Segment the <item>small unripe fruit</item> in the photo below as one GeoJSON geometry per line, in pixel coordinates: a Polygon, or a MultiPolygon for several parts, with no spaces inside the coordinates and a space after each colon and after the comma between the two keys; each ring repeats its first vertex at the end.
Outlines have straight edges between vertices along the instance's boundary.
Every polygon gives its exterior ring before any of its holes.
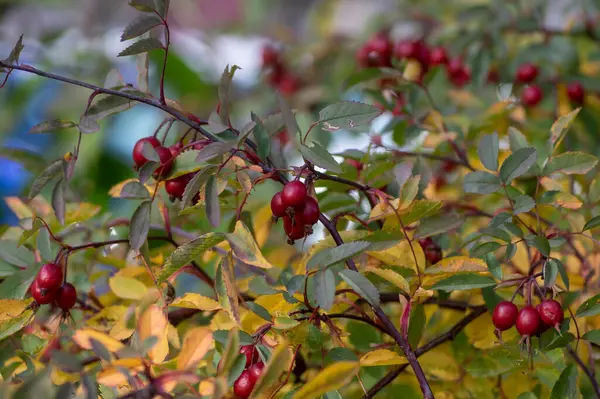
{"type": "Polygon", "coordinates": [[[246,345],[241,347],[239,352],[247,357],[246,358],[246,368],[248,367],[259,360],[259,355],[258,351],[254,345],[246,345]]]}
{"type": "Polygon", "coordinates": [[[497,329],[501,331],[505,331],[511,328],[515,325],[517,319],[518,311],[517,306],[511,302],[507,301],[503,301],[498,303],[494,309],[492,316],[492,320],[494,325],[497,329]]]}
{"type": "Polygon", "coordinates": [[[251,394],[255,384],[255,380],[250,371],[246,370],[242,372],[242,373],[234,383],[234,393],[238,399],[247,399],[251,394]]]}
{"type": "Polygon", "coordinates": [[[280,192],[278,192],[272,197],[271,202],[271,208],[273,216],[277,218],[285,216],[287,207],[283,204],[282,196],[280,192]]]}
{"type": "Polygon", "coordinates": [[[142,152],[143,144],[146,142],[150,143],[154,148],[161,146],[160,142],[154,137],[146,137],[137,141],[133,148],[132,155],[133,160],[136,166],[140,167],[149,161],[145,157],[142,152]]]}
{"type": "Polygon", "coordinates": [[[55,289],[47,290],[49,289],[43,289],[39,287],[37,279],[35,279],[30,288],[30,292],[34,300],[40,305],[45,304],[49,304],[55,299],[57,290],[55,289]]]}
{"type": "Polygon", "coordinates": [[[536,85],[531,85],[523,89],[521,96],[521,101],[525,107],[533,107],[537,105],[541,101],[543,97],[543,93],[540,87],[536,85]]]}
{"type": "Polygon", "coordinates": [[[155,148],[155,150],[159,157],[161,166],[158,167],[154,173],[155,178],[162,177],[166,176],[171,171],[173,164],[173,157],[171,152],[168,148],[160,146],[155,148]]]}
{"type": "Polygon", "coordinates": [[[306,234],[305,229],[305,225],[299,223],[297,218],[292,219],[292,218],[286,215],[283,219],[284,230],[287,236],[292,240],[296,240],[304,238],[306,234]]]}
{"type": "Polygon", "coordinates": [[[77,293],[75,287],[71,284],[67,282],[60,287],[56,294],[56,300],[55,298],[56,303],[63,311],[67,311],[72,308],[75,304],[77,299],[77,293]]]}
{"type": "Polygon", "coordinates": [[[297,180],[289,182],[285,185],[281,193],[283,203],[286,207],[293,207],[298,206],[304,203],[307,197],[305,184],[297,180]]]}
{"type": "Polygon", "coordinates": [[[444,65],[448,63],[448,56],[446,50],[442,47],[436,47],[430,50],[429,61],[430,65],[435,66],[440,65],[444,65]]]}
{"type": "Polygon", "coordinates": [[[63,279],[63,274],[62,270],[60,266],[52,263],[47,263],[42,266],[35,279],[39,288],[41,289],[54,290],[58,289],[62,285],[63,279]]]}
{"type": "Polygon", "coordinates": [[[560,325],[564,319],[564,311],[560,303],[551,299],[547,299],[543,301],[538,306],[538,311],[542,321],[546,325],[555,327],[560,325]]]}
{"type": "Polygon", "coordinates": [[[579,82],[573,82],[568,84],[567,89],[567,93],[570,100],[575,104],[580,105],[584,103],[585,95],[585,91],[583,85],[579,82]]]}
{"type": "Polygon", "coordinates": [[[534,81],[538,75],[540,69],[534,64],[530,63],[526,63],[521,65],[518,69],[516,73],[516,78],[517,82],[522,83],[530,83],[534,81]]]}
{"type": "Polygon", "coordinates": [[[320,211],[318,203],[315,199],[311,197],[307,197],[304,206],[296,210],[295,218],[298,223],[304,225],[314,225],[319,220],[320,211]]]}
{"type": "Polygon", "coordinates": [[[534,307],[530,306],[526,306],[519,311],[517,316],[516,325],[517,330],[521,336],[530,336],[534,335],[538,332],[541,322],[542,324],[541,318],[538,312],[534,307]]]}

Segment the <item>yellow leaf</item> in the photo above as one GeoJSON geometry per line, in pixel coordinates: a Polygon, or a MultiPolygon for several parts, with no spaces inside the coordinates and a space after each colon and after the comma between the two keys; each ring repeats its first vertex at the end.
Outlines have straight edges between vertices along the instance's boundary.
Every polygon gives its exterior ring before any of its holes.
{"type": "Polygon", "coordinates": [[[119,275],[109,278],[109,285],[114,294],[123,299],[139,300],[143,298],[147,291],[147,287],[143,283],[136,279],[128,277],[118,276],[119,275]]]}
{"type": "Polygon", "coordinates": [[[377,268],[373,267],[367,267],[364,271],[375,274],[389,282],[393,284],[400,289],[406,293],[410,293],[410,288],[408,283],[404,277],[394,271],[390,269],[377,268]]]}
{"type": "Polygon", "coordinates": [[[112,352],[116,352],[120,350],[124,347],[124,344],[117,340],[101,332],[88,328],[84,328],[84,329],[76,331],[72,338],[74,342],[78,344],[83,349],[91,350],[92,346],[90,340],[93,339],[99,342],[105,346],[108,351],[112,352]]]}
{"type": "Polygon", "coordinates": [[[127,378],[121,370],[126,369],[131,376],[135,376],[140,371],[144,370],[142,359],[136,358],[126,358],[124,359],[119,359],[112,362],[110,366],[98,373],[97,382],[110,387],[116,387],[126,385],[129,383],[127,378]]]}
{"type": "Polygon", "coordinates": [[[416,242],[412,243],[412,251],[411,246],[408,241],[405,240],[392,247],[381,251],[367,251],[367,254],[388,265],[395,266],[399,266],[411,269],[418,273],[420,271],[424,270],[426,263],[425,256],[422,247],[416,242]],[[415,255],[417,262],[415,265],[415,255]]]}
{"type": "Polygon", "coordinates": [[[190,330],[186,333],[178,360],[178,369],[183,369],[195,367],[196,365],[206,354],[213,346],[214,342],[212,331],[206,327],[198,327],[190,330]]]}
{"type": "Polygon", "coordinates": [[[65,221],[65,225],[69,225],[75,223],[82,222],[90,219],[97,215],[102,209],[100,206],[88,203],[77,203],[75,204],[67,204],[66,208],[65,221]]]}
{"type": "Polygon", "coordinates": [[[397,365],[407,363],[407,361],[405,357],[397,353],[387,349],[379,349],[368,352],[360,358],[360,365],[364,367],[373,366],[382,366],[397,365]]]}
{"type": "Polygon", "coordinates": [[[403,78],[409,81],[417,81],[421,75],[422,73],[422,68],[421,64],[417,61],[412,59],[407,61],[405,68],[403,72],[403,78]]]}
{"type": "Polygon", "coordinates": [[[271,221],[272,216],[272,212],[269,203],[256,212],[252,212],[252,216],[253,230],[255,233],[255,238],[258,246],[261,247],[265,244],[269,236],[273,224],[271,221]]]}
{"type": "Polygon", "coordinates": [[[210,311],[220,309],[220,305],[214,299],[194,293],[187,293],[180,297],[175,299],[169,306],[193,309],[197,309],[205,311],[210,311]]]}
{"type": "Polygon", "coordinates": [[[4,299],[0,301],[0,322],[17,317],[33,302],[33,299],[21,300],[4,299]]]}
{"type": "Polygon", "coordinates": [[[287,341],[282,341],[276,346],[259,379],[256,383],[249,399],[261,399],[270,397],[269,393],[279,382],[280,376],[289,369],[292,359],[292,353],[287,341]]]}
{"type": "Polygon", "coordinates": [[[215,384],[214,379],[210,378],[201,381],[198,388],[198,392],[203,396],[210,396],[214,393],[215,389],[215,384]]]}
{"type": "MultiPolygon", "coordinates": [[[[112,198],[120,198],[120,195],[123,188],[126,184],[132,181],[138,181],[138,179],[137,179],[131,178],[133,179],[128,179],[115,185],[111,187],[108,193],[112,198]]],[[[152,197],[154,190],[154,185],[145,185],[146,188],[149,192],[152,197]]]]}
{"type": "Polygon", "coordinates": [[[560,192],[555,196],[554,200],[557,205],[564,208],[571,209],[579,209],[583,204],[581,200],[575,196],[569,193],[564,192],[560,192]]]}
{"type": "Polygon", "coordinates": [[[343,361],[334,363],[328,366],[302,387],[293,397],[293,399],[314,399],[330,391],[336,390],[347,384],[354,376],[360,367],[360,363],[347,361],[343,361]]]}
{"type": "Polygon", "coordinates": [[[450,353],[449,345],[444,345],[424,354],[424,355],[419,358],[419,361],[428,374],[433,376],[443,381],[457,381],[461,376],[461,369],[453,355],[450,353]]]}
{"type": "Polygon", "coordinates": [[[388,203],[382,202],[378,203],[375,207],[373,207],[370,213],[368,222],[370,222],[382,219],[395,214],[394,209],[398,210],[400,206],[400,200],[401,199],[397,198],[392,200],[388,203]]]}
{"type": "Polygon", "coordinates": [[[138,326],[138,332],[142,343],[150,337],[157,337],[158,340],[154,346],[148,351],[148,355],[152,362],[156,364],[163,362],[168,354],[169,349],[167,335],[167,328],[168,322],[162,310],[157,305],[150,305],[140,318],[138,326]]]}
{"type": "Polygon", "coordinates": [[[452,274],[458,272],[487,272],[488,270],[486,263],[482,259],[476,258],[471,258],[464,256],[456,256],[442,259],[441,261],[430,267],[426,270],[425,274],[452,274]]]}
{"type": "Polygon", "coordinates": [[[120,320],[124,318],[127,310],[127,306],[110,306],[104,308],[99,312],[92,317],[86,322],[87,326],[95,329],[101,331],[109,331],[120,320]]]}
{"type": "Polygon", "coordinates": [[[261,251],[249,230],[247,228],[241,221],[238,221],[235,226],[234,232],[227,234],[227,239],[236,257],[244,262],[254,266],[267,269],[273,267],[264,257],[261,251]]]}

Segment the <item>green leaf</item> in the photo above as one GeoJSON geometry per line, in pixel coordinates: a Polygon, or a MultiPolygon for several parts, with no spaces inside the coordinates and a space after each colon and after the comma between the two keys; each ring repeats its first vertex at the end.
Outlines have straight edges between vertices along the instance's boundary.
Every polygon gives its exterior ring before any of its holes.
{"type": "Polygon", "coordinates": [[[266,309],[262,306],[254,302],[246,302],[245,304],[252,312],[256,314],[260,317],[269,322],[272,322],[272,317],[269,313],[267,309],[266,309]]]}
{"type": "Polygon", "coordinates": [[[448,292],[458,290],[467,290],[483,288],[493,286],[496,284],[495,280],[491,277],[477,274],[469,274],[459,273],[451,276],[438,282],[431,287],[432,290],[439,290],[448,292]]]}
{"type": "Polygon", "coordinates": [[[550,395],[550,399],[578,399],[579,395],[577,383],[578,371],[575,364],[569,364],[562,372],[559,378],[553,387],[550,395]]]}
{"type": "Polygon", "coordinates": [[[329,131],[335,131],[341,129],[352,128],[369,123],[373,119],[380,115],[383,111],[373,105],[350,101],[344,101],[328,105],[319,112],[319,123],[323,124],[323,129],[329,131]]]}
{"type": "Polygon", "coordinates": [[[183,210],[188,204],[192,203],[193,199],[202,187],[218,168],[219,167],[215,165],[211,165],[204,168],[195,174],[185,187],[184,194],[182,198],[180,208],[183,210]]]}
{"type": "Polygon", "coordinates": [[[327,269],[323,270],[319,270],[314,276],[316,301],[319,306],[326,311],[329,311],[333,305],[335,294],[335,290],[336,286],[335,281],[335,277],[331,269],[327,269]]]}
{"type": "Polygon", "coordinates": [[[120,194],[121,198],[149,199],[150,195],[146,187],[138,181],[130,181],[122,187],[120,194]]]}
{"type": "Polygon", "coordinates": [[[76,123],[68,120],[64,120],[56,119],[57,120],[48,121],[37,124],[33,127],[32,127],[28,133],[32,134],[41,133],[52,133],[56,130],[60,130],[65,129],[76,127],[77,125],[76,123]]]}
{"type": "Polygon", "coordinates": [[[586,300],[582,305],[580,305],[576,312],[576,317],[585,317],[594,316],[600,314],[600,293],[586,300]]]}
{"type": "Polygon", "coordinates": [[[600,224],[600,216],[596,216],[586,222],[582,230],[582,232],[588,230],[598,227],[600,224]]]}
{"type": "Polygon", "coordinates": [[[156,10],[158,14],[164,18],[166,18],[168,13],[170,2],[170,0],[154,0],[155,11],[156,10]]]}
{"type": "MultiPolygon", "coordinates": [[[[251,120],[251,121],[246,124],[240,131],[240,133],[237,139],[236,146],[238,148],[243,145],[245,141],[250,134],[256,126],[256,122],[255,122],[251,120]]],[[[269,144],[270,146],[270,141],[269,144]]]]}
{"type": "Polygon", "coordinates": [[[151,51],[157,49],[163,49],[163,46],[159,39],[153,38],[146,38],[140,40],[136,42],[119,53],[118,57],[134,55],[151,51]]]}
{"type": "Polygon", "coordinates": [[[80,132],[84,134],[90,134],[98,132],[100,130],[100,126],[98,122],[93,118],[87,115],[82,115],[79,122],[77,126],[80,132]]]}
{"type": "Polygon", "coordinates": [[[494,133],[483,136],[480,142],[478,149],[478,153],[479,157],[483,164],[488,170],[497,171],[498,167],[498,160],[499,142],[498,135],[495,131],[494,133]]]}
{"type": "Polygon", "coordinates": [[[584,174],[590,171],[598,163],[598,159],[594,156],[583,152],[566,152],[551,158],[545,166],[542,172],[542,176],[547,176],[552,174],[558,172],[570,175],[571,174],[584,174]]]}
{"type": "Polygon", "coordinates": [[[147,160],[157,162],[161,162],[160,158],[153,145],[147,141],[143,141],[145,142],[142,142],[142,146],[141,150],[142,154],[147,160]]]}
{"type": "Polygon", "coordinates": [[[214,142],[209,144],[204,147],[198,152],[194,162],[196,164],[200,163],[204,163],[215,158],[224,154],[233,149],[232,143],[222,142],[214,142]]]}
{"type": "Polygon", "coordinates": [[[310,258],[306,266],[307,270],[311,270],[316,268],[323,269],[336,263],[344,261],[357,255],[364,251],[371,246],[372,243],[365,241],[355,241],[319,251],[310,258]]]}
{"type": "Polygon", "coordinates": [[[36,239],[37,248],[43,260],[49,262],[53,261],[56,256],[56,252],[53,248],[50,240],[50,236],[47,229],[42,229],[38,232],[37,241],[36,239]]]}
{"type": "Polygon", "coordinates": [[[470,251],[470,256],[475,257],[480,257],[496,250],[502,246],[500,243],[492,241],[488,242],[486,242],[478,245],[472,249],[470,251]]]}
{"type": "Polygon", "coordinates": [[[507,184],[509,184],[516,178],[527,172],[532,165],[537,161],[537,151],[533,148],[530,147],[526,148],[522,148],[512,153],[503,163],[500,169],[500,179],[507,184]]]}
{"type": "MultiPolygon", "coordinates": [[[[101,98],[92,105],[88,111],[87,115],[80,120],[79,128],[82,129],[83,119],[87,119],[86,123],[90,125],[84,133],[92,133],[99,130],[99,126],[97,122],[111,115],[133,108],[137,103],[127,98],[115,95],[109,95],[101,98]]],[[[121,92],[146,97],[145,93],[130,89],[122,89],[121,92]]]]}
{"type": "Polygon", "coordinates": [[[556,263],[549,260],[545,262],[543,269],[543,278],[545,287],[550,287],[554,285],[556,281],[558,274],[558,267],[556,263]]]}
{"type": "Polygon", "coordinates": [[[144,201],[138,206],[131,219],[129,237],[129,242],[132,249],[138,251],[145,242],[149,231],[150,223],[151,201],[144,201]]]}
{"type": "Polygon", "coordinates": [[[321,167],[329,171],[336,173],[342,173],[342,168],[329,152],[319,144],[313,141],[313,146],[309,147],[304,145],[300,145],[299,150],[303,157],[308,161],[312,163],[317,166],[321,167]]]}
{"type": "Polygon", "coordinates": [[[121,36],[121,42],[131,39],[135,38],[142,35],[147,32],[153,28],[162,24],[161,20],[158,16],[154,14],[148,15],[142,15],[136,19],[131,22],[124,30],[121,36]]]}
{"type": "MultiPolygon", "coordinates": [[[[138,174],[140,183],[142,183],[143,184],[147,182],[149,178],[153,175],[154,171],[159,167],[159,163],[158,162],[148,161],[139,169],[138,174]]],[[[171,172],[172,176],[173,172],[171,172]]]]}
{"type": "Polygon", "coordinates": [[[21,52],[24,48],[23,41],[23,35],[21,34],[20,36],[8,57],[4,61],[9,64],[17,64],[19,63],[19,59],[21,52]]]}
{"type": "Polygon", "coordinates": [[[175,159],[172,170],[168,177],[170,179],[194,172],[202,168],[202,166],[197,159],[200,151],[192,150],[186,150],[178,155],[175,159]]]}
{"type": "Polygon", "coordinates": [[[206,212],[209,221],[213,227],[219,227],[221,220],[221,216],[217,185],[217,178],[213,175],[208,178],[205,186],[205,190],[206,212]]]}
{"type": "Polygon", "coordinates": [[[257,153],[260,158],[264,161],[270,155],[270,151],[271,139],[261,121],[254,113],[251,113],[251,119],[255,122],[255,126],[253,130],[253,134],[256,142],[257,148],[257,153]]]}
{"type": "Polygon", "coordinates": [[[422,220],[416,229],[414,235],[414,239],[423,238],[443,233],[460,227],[464,222],[464,217],[454,214],[450,214],[448,215],[441,215],[435,216],[422,220]]]}
{"type": "Polygon", "coordinates": [[[497,176],[485,171],[475,171],[467,174],[464,179],[464,191],[468,193],[490,194],[495,192],[501,188],[500,180],[497,176]]]}
{"type": "Polygon", "coordinates": [[[548,239],[545,237],[537,235],[527,239],[527,242],[534,247],[539,250],[541,254],[547,257],[550,255],[550,245],[548,239]]]}
{"type": "Polygon", "coordinates": [[[228,64],[224,70],[220,81],[218,91],[220,107],[219,108],[219,114],[221,121],[224,125],[228,126],[230,125],[229,118],[231,103],[230,93],[232,84],[232,81],[236,71],[241,68],[234,64],[231,68],[228,64]]]}
{"type": "Polygon", "coordinates": [[[218,301],[222,308],[226,309],[231,318],[239,325],[240,323],[239,304],[238,299],[239,295],[235,283],[235,278],[233,272],[233,258],[229,252],[229,256],[223,257],[217,269],[215,279],[215,290],[217,294],[218,301]]]}
{"type": "Polygon", "coordinates": [[[564,266],[560,260],[554,258],[550,258],[549,260],[548,258],[548,262],[554,262],[556,266],[563,281],[567,290],[569,290],[570,284],[568,274],[564,266]]]}
{"type": "Polygon", "coordinates": [[[154,4],[152,0],[129,0],[129,5],[133,7],[139,11],[146,12],[155,12],[154,4]]]}
{"type": "Polygon", "coordinates": [[[517,129],[513,127],[509,127],[509,142],[510,148],[513,153],[520,149],[524,148],[529,147],[529,143],[523,134],[517,129]]]}
{"type": "Polygon", "coordinates": [[[63,179],[60,179],[56,184],[53,190],[51,200],[52,206],[55,213],[56,217],[61,224],[64,224],[65,220],[66,205],[64,196],[65,188],[65,184],[63,179]]]}
{"type": "Polygon", "coordinates": [[[583,335],[583,339],[584,339],[595,344],[600,345],[600,329],[595,329],[597,330],[592,330],[587,332],[583,335]]]}
{"type": "Polygon", "coordinates": [[[558,118],[553,124],[550,131],[551,136],[550,140],[553,145],[554,151],[557,149],[566,135],[575,118],[581,109],[582,108],[578,108],[565,115],[558,118]]]}
{"type": "Polygon", "coordinates": [[[270,396],[266,393],[271,390],[274,385],[278,383],[283,370],[287,370],[289,368],[292,361],[292,354],[286,342],[276,346],[272,353],[270,358],[266,364],[261,375],[253,389],[250,399],[258,399],[270,396]]]}
{"type": "Polygon", "coordinates": [[[514,207],[513,212],[515,215],[518,214],[528,212],[535,207],[535,201],[530,196],[526,195],[521,195],[515,199],[514,207]]]}
{"type": "Polygon", "coordinates": [[[427,321],[427,317],[423,305],[419,304],[415,304],[412,309],[410,315],[409,321],[408,336],[408,340],[412,347],[417,347],[420,341],[423,336],[423,332],[427,321]]]}
{"type": "Polygon", "coordinates": [[[484,256],[484,258],[488,267],[488,269],[492,275],[494,277],[499,280],[502,280],[503,276],[503,272],[502,267],[500,263],[494,254],[490,253],[489,253],[484,256]]]}
{"type": "Polygon", "coordinates": [[[63,157],[55,161],[48,166],[33,182],[28,196],[29,199],[32,199],[38,195],[49,182],[60,175],[63,171],[63,164],[64,162],[63,157]]]}
{"type": "Polygon", "coordinates": [[[300,129],[296,119],[293,112],[288,103],[278,91],[277,96],[281,114],[289,135],[293,138],[296,134],[300,134],[300,129]]]}
{"type": "Polygon", "coordinates": [[[379,293],[376,287],[365,277],[356,271],[346,269],[340,271],[339,274],[342,279],[359,295],[369,302],[373,306],[379,306],[380,302],[380,298],[379,293]]]}
{"type": "Polygon", "coordinates": [[[21,267],[27,267],[36,262],[33,253],[25,247],[20,247],[16,241],[8,240],[0,240],[0,258],[10,264],[21,267]]]}
{"type": "Polygon", "coordinates": [[[162,283],[181,268],[185,266],[205,252],[225,240],[225,233],[207,233],[199,237],[185,243],[174,250],[166,261],[158,277],[158,282],[162,283]]]}
{"type": "Polygon", "coordinates": [[[10,318],[5,320],[0,323],[0,341],[4,340],[22,329],[32,321],[34,317],[34,313],[32,309],[25,309],[22,313],[15,317],[10,318]]]}

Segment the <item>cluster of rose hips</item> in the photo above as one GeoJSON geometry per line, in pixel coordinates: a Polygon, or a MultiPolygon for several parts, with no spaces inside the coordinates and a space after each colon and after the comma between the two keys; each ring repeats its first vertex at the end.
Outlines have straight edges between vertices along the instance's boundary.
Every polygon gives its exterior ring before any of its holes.
{"type": "Polygon", "coordinates": [[[262,373],[265,366],[263,362],[259,360],[259,356],[258,349],[253,345],[245,345],[240,348],[240,353],[245,355],[246,361],[245,369],[234,383],[233,387],[234,389],[234,393],[238,399],[245,399],[250,396],[255,385],[262,373]]]}
{"type": "Polygon", "coordinates": [[[30,287],[30,292],[36,303],[40,305],[54,303],[63,311],[67,311],[75,305],[77,298],[77,293],[75,287],[71,284],[67,282],[63,282],[63,272],[60,265],[52,263],[47,263],[42,266],[30,287]]]}
{"type": "Polygon", "coordinates": [[[431,237],[427,237],[418,241],[423,250],[425,255],[426,260],[432,265],[434,265],[442,260],[442,256],[443,258],[441,247],[436,243],[435,243],[431,237]]]}
{"type": "MultiPolygon", "coordinates": [[[[539,103],[543,98],[543,91],[537,84],[533,83],[539,74],[539,67],[532,63],[523,63],[517,70],[515,77],[515,82],[518,84],[529,84],[523,90],[521,94],[521,101],[524,106],[529,107],[533,107],[539,103]]],[[[580,105],[584,103],[585,95],[585,91],[583,85],[579,82],[575,81],[567,84],[567,94],[570,100],[575,104],[580,105]]]]}
{"type": "Polygon", "coordinates": [[[312,233],[312,226],[318,221],[320,213],[318,202],[312,197],[307,194],[307,188],[305,184],[300,181],[296,180],[288,183],[283,187],[282,191],[274,195],[271,201],[271,209],[275,220],[283,216],[283,222],[284,230],[289,239],[288,243],[293,244],[295,240],[299,240],[312,233]]]}
{"type": "Polygon", "coordinates": [[[564,312],[560,303],[552,299],[545,299],[535,307],[528,305],[519,310],[515,304],[509,301],[503,301],[497,304],[493,311],[492,318],[493,324],[499,332],[507,330],[515,326],[520,335],[526,338],[533,336],[539,336],[549,328],[552,327],[558,330],[564,318],[564,312]]]}
{"type": "Polygon", "coordinates": [[[299,76],[293,73],[286,64],[280,51],[271,45],[266,45],[262,50],[262,69],[266,72],[267,82],[273,87],[277,88],[284,96],[290,96],[297,92],[302,87],[302,81],[299,76]]]}
{"type": "MultiPolygon", "coordinates": [[[[183,144],[179,142],[169,147],[163,147],[157,138],[152,136],[143,138],[137,141],[133,148],[132,158],[137,168],[141,167],[149,161],[143,154],[142,150],[144,143],[149,143],[154,148],[160,159],[160,165],[154,173],[154,178],[159,179],[165,177],[171,170],[175,159],[183,149],[183,144]]],[[[187,185],[193,177],[195,173],[190,173],[165,181],[165,189],[172,200],[179,199],[183,197],[185,189],[187,185]]],[[[204,147],[203,142],[193,145],[193,149],[200,150],[204,147]]],[[[197,200],[198,193],[194,200],[197,200]]]]}

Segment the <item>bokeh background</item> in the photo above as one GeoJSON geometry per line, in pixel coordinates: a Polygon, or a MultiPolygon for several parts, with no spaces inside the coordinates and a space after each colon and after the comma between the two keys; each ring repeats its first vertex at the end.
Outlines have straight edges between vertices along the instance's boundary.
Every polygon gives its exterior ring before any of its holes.
{"type": "MultiPolygon", "coordinates": [[[[185,108],[206,119],[217,104],[217,85],[223,68],[230,63],[243,68],[235,74],[236,126],[242,126],[248,120],[250,109],[262,116],[275,110],[275,91],[266,85],[261,74],[261,48],[272,40],[290,49],[295,68],[310,67],[312,56],[338,48],[354,48],[370,34],[382,26],[391,27],[394,38],[421,35],[428,26],[428,17],[432,16],[440,21],[458,19],[461,11],[478,4],[495,3],[499,1],[417,0],[413,1],[383,0],[172,0],[170,16],[172,43],[166,79],[167,97],[181,101],[185,108]],[[299,52],[310,49],[304,56],[299,52]]],[[[117,69],[125,81],[135,85],[137,74],[135,57],[117,58],[117,54],[128,45],[119,40],[123,28],[139,14],[123,0],[0,0],[0,54],[8,54],[19,36],[23,33],[25,46],[20,62],[101,85],[111,69],[117,69]]],[[[0,93],[0,141],[3,149],[16,148],[37,153],[43,161],[36,164],[39,173],[45,165],[74,147],[77,136],[74,130],[51,134],[27,134],[36,123],[56,118],[78,120],[85,107],[89,91],[36,77],[16,71],[0,93]]],[[[145,106],[137,106],[131,110],[103,120],[101,133],[85,136],[73,184],[87,195],[86,200],[109,208],[114,215],[129,215],[132,211],[127,201],[112,201],[106,194],[113,185],[134,175],[131,166],[131,149],[135,140],[151,134],[163,118],[160,112],[145,106]]],[[[506,3],[545,3],[544,12],[536,17],[542,25],[552,28],[563,26],[595,6],[594,1],[548,0],[525,0],[506,3]]],[[[316,85],[302,93],[306,97],[360,99],[360,92],[342,92],[343,81],[355,66],[350,59],[337,58],[326,79],[326,85],[316,85]]],[[[27,169],[5,156],[0,158],[0,197],[24,195],[37,169],[30,164],[27,169]]],[[[362,148],[368,143],[368,136],[355,136],[347,132],[340,132],[332,140],[330,135],[321,139],[337,152],[350,148],[362,148]]],[[[151,89],[157,93],[157,74],[163,53],[154,51],[151,55],[151,89]]],[[[18,219],[0,202],[0,222],[14,224],[18,219]]]]}

